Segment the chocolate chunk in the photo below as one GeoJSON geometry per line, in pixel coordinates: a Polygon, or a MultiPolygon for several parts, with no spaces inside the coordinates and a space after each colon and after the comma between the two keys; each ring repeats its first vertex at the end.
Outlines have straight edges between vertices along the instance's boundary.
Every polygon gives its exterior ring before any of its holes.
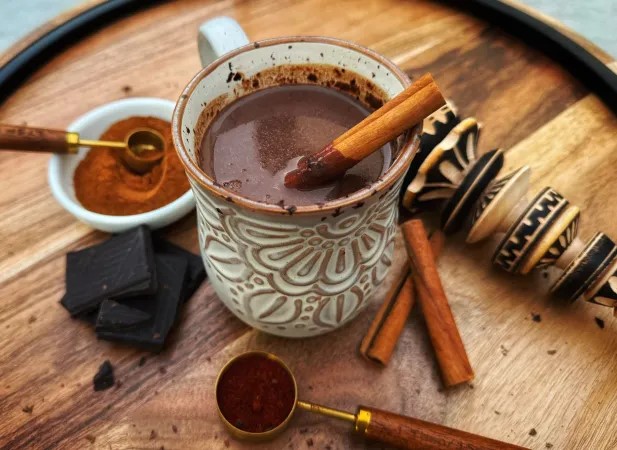
{"type": "Polygon", "coordinates": [[[66,293],[60,302],[73,316],[97,309],[104,298],[150,294],[156,291],[157,283],[150,232],[147,227],[143,226],[115,236],[102,243],[89,248],[67,254],[66,271],[66,293]]]}
{"type": "Polygon", "coordinates": [[[132,329],[118,330],[103,330],[97,331],[97,336],[102,339],[126,343],[153,351],[158,351],[162,349],[166,338],[175,320],[182,298],[185,278],[187,270],[187,261],[183,257],[165,254],[155,255],[155,262],[159,287],[158,291],[153,295],[149,295],[134,297],[118,300],[118,302],[131,308],[137,309],[147,313],[151,316],[150,320],[132,329]]]}
{"type": "Polygon", "coordinates": [[[110,299],[106,299],[101,304],[96,323],[96,330],[108,330],[132,328],[143,323],[148,321],[151,317],[148,313],[122,304],[110,299]]]}
{"type": "Polygon", "coordinates": [[[168,241],[157,235],[153,235],[153,241],[154,249],[156,254],[169,254],[186,258],[188,265],[188,275],[183,294],[183,301],[189,300],[201,284],[206,279],[206,274],[203,262],[201,256],[193,253],[168,241]]]}
{"type": "Polygon", "coordinates": [[[97,373],[93,379],[94,390],[99,391],[107,389],[114,385],[114,381],[113,368],[108,359],[100,367],[97,373]]]}

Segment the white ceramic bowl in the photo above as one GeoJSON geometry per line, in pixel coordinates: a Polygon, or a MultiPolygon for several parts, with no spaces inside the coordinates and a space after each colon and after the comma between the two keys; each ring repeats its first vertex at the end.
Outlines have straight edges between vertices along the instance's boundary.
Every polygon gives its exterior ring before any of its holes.
{"type": "MultiPolygon", "coordinates": [[[[78,219],[94,228],[108,232],[117,233],[144,224],[153,229],[163,227],[181,218],[195,207],[195,200],[190,189],[175,201],[155,210],[140,214],[121,216],[115,216],[96,213],[84,208],[76,198],[74,190],[73,179],[74,172],[81,159],[83,159],[89,150],[82,147],[77,155],[53,155],[50,161],[48,171],[48,180],[53,196],[65,209],[78,219]]],[[[164,99],[143,97],[119,100],[103,105],[92,110],[80,117],[68,126],[69,131],[78,132],[83,139],[98,139],[107,128],[117,121],[133,116],[150,116],[171,121],[175,103],[164,99]]]]}

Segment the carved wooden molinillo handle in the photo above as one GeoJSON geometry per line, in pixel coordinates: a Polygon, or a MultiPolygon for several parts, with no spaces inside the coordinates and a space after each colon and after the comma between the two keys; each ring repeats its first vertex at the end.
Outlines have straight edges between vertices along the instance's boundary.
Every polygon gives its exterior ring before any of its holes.
{"type": "Polygon", "coordinates": [[[77,149],[69,144],[69,136],[72,134],[63,131],[21,126],[0,124],[0,149],[7,150],[14,150],[40,152],[65,153],[72,153],[77,149]]]}
{"type": "Polygon", "coordinates": [[[413,418],[403,416],[377,409],[362,406],[358,409],[356,431],[367,438],[400,448],[405,449],[444,450],[507,450],[522,449],[524,448],[470,433],[458,430],[413,418]]]}
{"type": "Polygon", "coordinates": [[[465,223],[471,222],[466,241],[472,244],[493,235],[500,235],[501,239],[492,258],[494,263],[510,273],[525,274],[537,269],[554,265],[564,271],[551,288],[551,292],[562,299],[573,301],[580,297],[589,302],[617,309],[617,244],[601,232],[586,242],[577,237],[580,214],[579,208],[570,204],[566,198],[550,187],[543,188],[532,200],[528,198],[530,171],[527,165],[497,179],[504,162],[504,153],[498,149],[487,152],[479,158],[477,145],[481,128],[474,118],[459,119],[454,109],[446,106],[425,120],[419,155],[411,169],[414,176],[403,192],[403,205],[413,211],[438,201],[442,203],[441,227],[447,234],[461,230],[465,223]]]}

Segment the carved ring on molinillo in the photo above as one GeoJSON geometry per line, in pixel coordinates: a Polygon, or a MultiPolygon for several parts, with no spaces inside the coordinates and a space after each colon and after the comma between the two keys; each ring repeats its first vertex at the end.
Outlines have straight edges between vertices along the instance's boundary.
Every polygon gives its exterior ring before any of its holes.
{"type": "Polygon", "coordinates": [[[497,248],[493,257],[493,262],[509,272],[522,273],[521,269],[532,253],[534,247],[567,207],[569,202],[553,189],[547,187],[541,191],[529,205],[524,212],[512,225],[497,248]]]}
{"type": "Polygon", "coordinates": [[[599,232],[593,238],[588,241],[584,248],[570,263],[551,288],[551,292],[556,296],[567,300],[574,301],[584,293],[609,267],[617,255],[617,247],[613,241],[603,233],[599,232]]]}
{"type": "Polygon", "coordinates": [[[514,207],[526,194],[529,187],[530,169],[528,166],[524,166],[499,179],[494,181],[485,192],[478,203],[475,211],[471,228],[465,240],[469,243],[474,243],[484,239],[494,232],[498,225],[504,220],[506,216],[514,207]]]}
{"type": "MultiPolygon", "coordinates": [[[[477,144],[481,127],[474,118],[468,118],[455,125],[446,136],[426,154],[421,156],[422,160],[414,177],[404,193],[403,204],[408,208],[423,208],[425,204],[441,200],[446,200],[441,216],[442,228],[448,234],[460,229],[473,206],[489,183],[496,177],[503,164],[503,153],[498,150],[491,151],[479,158],[477,144]]],[[[423,138],[422,144],[427,143],[423,138]]]]}

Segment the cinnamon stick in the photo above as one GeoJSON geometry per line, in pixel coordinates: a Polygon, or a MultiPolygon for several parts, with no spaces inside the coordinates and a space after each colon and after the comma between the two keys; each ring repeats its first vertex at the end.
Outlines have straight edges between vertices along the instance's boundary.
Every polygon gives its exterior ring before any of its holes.
{"type": "Polygon", "coordinates": [[[316,153],[303,157],[298,163],[297,169],[288,172],[285,176],[284,183],[287,188],[311,188],[323,184],[341,175],[360,161],[416,124],[445,104],[445,100],[430,74],[426,74],[375,112],[316,153]]]}
{"type": "MultiPolygon", "coordinates": [[[[402,332],[408,316],[414,305],[416,296],[413,279],[410,275],[409,264],[406,260],[396,274],[394,283],[388,292],[360,345],[360,352],[362,356],[371,361],[383,366],[388,364],[402,332]]],[[[434,255],[440,255],[444,240],[443,233],[437,231],[429,238],[434,255]]]]}
{"type": "Polygon", "coordinates": [[[444,382],[448,386],[453,386],[473,379],[474,374],[470,364],[436,267],[432,250],[423,225],[420,220],[409,220],[402,225],[403,234],[408,252],[410,265],[414,278],[419,301],[444,382]]]}

